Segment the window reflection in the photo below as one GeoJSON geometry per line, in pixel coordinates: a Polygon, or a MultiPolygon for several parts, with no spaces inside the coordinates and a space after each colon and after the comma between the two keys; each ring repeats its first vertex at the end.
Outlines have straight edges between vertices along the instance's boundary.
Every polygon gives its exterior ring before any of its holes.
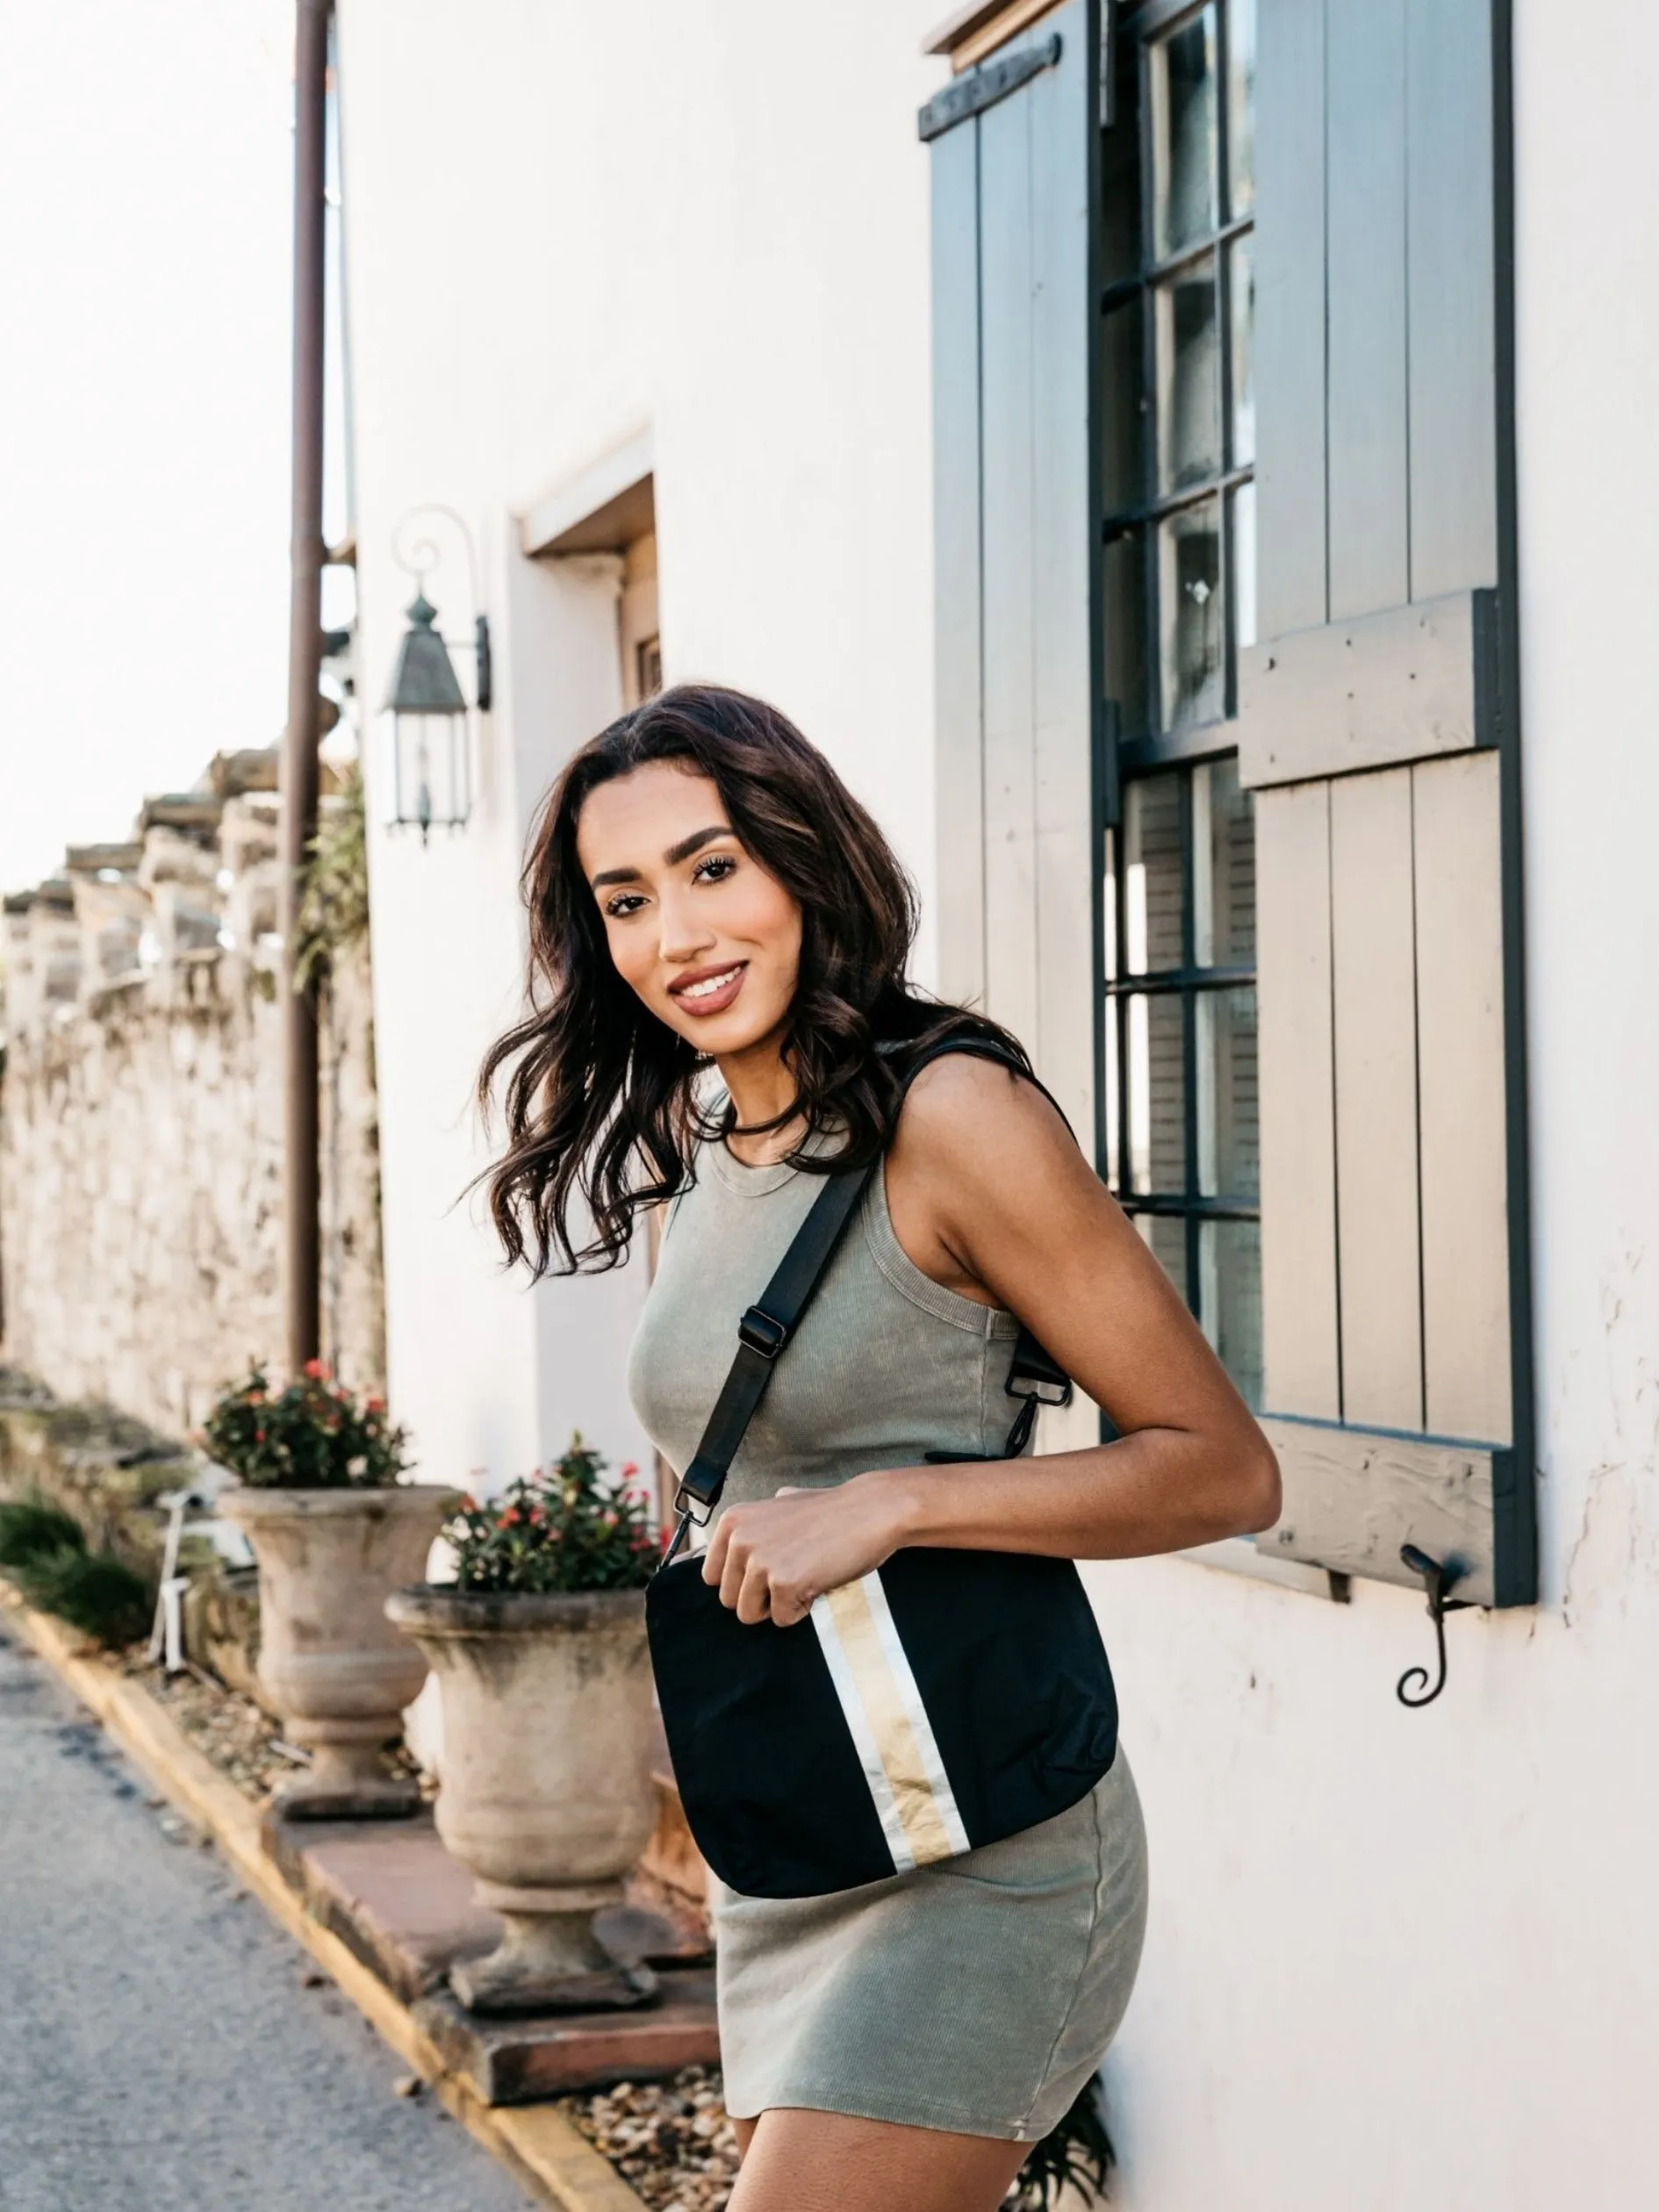
{"type": "Polygon", "coordinates": [[[1135,780],[1124,794],[1125,882],[1124,887],[1124,930],[1126,968],[1131,975],[1169,970],[1182,966],[1182,904],[1184,869],[1180,826],[1180,776],[1173,773],[1135,780]]]}
{"type": "Polygon", "coordinates": [[[1170,729],[1220,719],[1225,704],[1223,680],[1223,609],[1220,593],[1221,567],[1217,501],[1211,499],[1178,512],[1160,525],[1160,684],[1163,726],[1170,729]]]}
{"type": "Polygon", "coordinates": [[[1214,257],[1205,255],[1155,292],[1158,370],[1159,491],[1174,491],[1213,475],[1221,466],[1220,347],[1214,257]]]}
{"type": "Polygon", "coordinates": [[[1199,1224],[1197,1310],[1204,1332],[1248,1405],[1259,1412],[1263,1405],[1263,1381],[1260,1223],[1254,1219],[1208,1220],[1199,1224]]]}
{"type": "Polygon", "coordinates": [[[1154,241],[1160,258],[1214,230],[1217,219],[1216,54],[1216,11],[1211,5],[1153,47],[1151,52],[1154,184],[1154,241]]]}

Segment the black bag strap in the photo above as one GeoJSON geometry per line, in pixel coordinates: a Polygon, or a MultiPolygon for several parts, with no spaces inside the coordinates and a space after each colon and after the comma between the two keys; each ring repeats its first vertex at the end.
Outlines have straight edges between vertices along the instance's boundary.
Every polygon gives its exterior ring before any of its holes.
{"type": "Polygon", "coordinates": [[[681,1479],[674,1505],[700,1526],[718,1500],[732,1462],[768,1385],[775,1362],[784,1350],[827,1267],[878,1162],[828,1177],[758,1302],[745,1311],[738,1324],[739,1347],[694,1455],[681,1479]]]}
{"type": "MultiPolygon", "coordinates": [[[[662,1564],[673,1562],[692,1527],[706,1525],[723,1490],[729,1469],[769,1384],[774,1366],[794,1335],[872,1178],[882,1166],[880,1159],[864,1167],[830,1174],[757,1304],[747,1309],[738,1322],[738,1348],[695,1453],[680,1480],[673,1503],[679,1522],[662,1564]]],[[[1023,1402],[1003,1454],[1017,1457],[1029,1440],[1039,1404],[1066,1404],[1073,1394],[1070,1379],[1022,1324],[1005,1390],[1023,1402]]],[[[950,1052],[966,1052],[995,1061],[1037,1085],[1065,1119],[1063,1111],[1025,1065],[987,1038],[970,1037],[944,1038],[913,1060],[904,1072],[905,1090],[927,1065],[950,1052]]]]}

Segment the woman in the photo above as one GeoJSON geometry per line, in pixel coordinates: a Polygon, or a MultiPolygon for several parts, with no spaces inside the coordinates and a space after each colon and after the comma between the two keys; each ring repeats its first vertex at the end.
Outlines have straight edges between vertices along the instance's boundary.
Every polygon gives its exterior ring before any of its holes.
{"type": "MultiPolygon", "coordinates": [[[[731,1359],[736,1318],[766,1283],[830,1167],[886,1158],[745,1437],[705,1550],[703,1576],[755,1632],[801,1620],[814,1600],[915,1543],[1102,1559],[1163,1552],[1270,1526],[1279,1507],[1274,1455],[1181,1300],[1042,1091],[1003,1066],[958,1052],[932,1061],[904,1088],[906,1058],[947,1033],[978,1034],[1024,1058],[991,1023],[922,997],[904,980],[916,917],[908,883],[880,831],[820,754],[774,709],[728,690],[681,686],[628,714],[574,756],[549,797],[525,877],[531,923],[531,1013],[491,1052],[482,1089],[505,1067],[509,1148],[490,1179],[492,1215],[509,1255],[542,1270],[614,1265],[642,1210],[672,1200],[629,1374],[638,1413],[672,1466],[685,1469],[731,1359]],[[1001,1454],[1016,1404],[1002,1389],[1020,1321],[1112,1418],[1118,1441],[1039,1458],[919,1465],[926,1451],[1001,1454]]],[[[1129,1999],[1145,1925],[1145,1839],[1132,1780],[1123,1756],[1087,1798],[1055,1820],[944,1864],[822,1898],[758,1900],[721,1889],[714,1899],[726,2099],[745,2154],[733,2212],[988,2212],[1099,2064],[1129,1999]]]]}

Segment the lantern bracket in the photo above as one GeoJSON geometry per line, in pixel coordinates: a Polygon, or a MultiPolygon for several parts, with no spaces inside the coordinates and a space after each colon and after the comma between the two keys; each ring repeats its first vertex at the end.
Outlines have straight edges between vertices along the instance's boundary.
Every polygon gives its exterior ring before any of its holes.
{"type": "MultiPolygon", "coordinates": [[[[458,511],[441,503],[427,503],[406,511],[392,532],[392,551],[399,566],[414,578],[420,596],[426,599],[426,578],[442,563],[442,549],[430,530],[430,518],[442,518],[457,531],[464,549],[471,601],[475,614],[472,646],[475,670],[474,704],[478,713],[490,713],[492,703],[492,659],[489,621],[483,607],[476,549],[470,528],[458,511]]],[[[462,646],[459,640],[443,639],[446,645],[462,646]]]]}

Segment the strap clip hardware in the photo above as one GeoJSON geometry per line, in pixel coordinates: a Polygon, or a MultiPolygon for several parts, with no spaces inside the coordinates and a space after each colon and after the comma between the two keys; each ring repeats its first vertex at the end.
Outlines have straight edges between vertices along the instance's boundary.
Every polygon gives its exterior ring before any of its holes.
{"type": "Polygon", "coordinates": [[[738,1336],[742,1344],[769,1361],[775,1360],[786,1345],[789,1332],[786,1326],[757,1306],[750,1306],[743,1315],[738,1325],[738,1336]]]}
{"type": "Polygon", "coordinates": [[[1052,1405],[1065,1405],[1070,1404],[1073,1395],[1073,1387],[1069,1379],[1038,1376],[1029,1372],[1017,1369],[1010,1373],[1005,1386],[1006,1395],[1052,1405]]]}
{"type": "Polygon", "coordinates": [[[706,1526],[712,1516],[713,1502],[689,1486],[687,1481],[683,1478],[676,1488],[672,1510],[681,1517],[682,1522],[699,1527],[706,1526]]]}

